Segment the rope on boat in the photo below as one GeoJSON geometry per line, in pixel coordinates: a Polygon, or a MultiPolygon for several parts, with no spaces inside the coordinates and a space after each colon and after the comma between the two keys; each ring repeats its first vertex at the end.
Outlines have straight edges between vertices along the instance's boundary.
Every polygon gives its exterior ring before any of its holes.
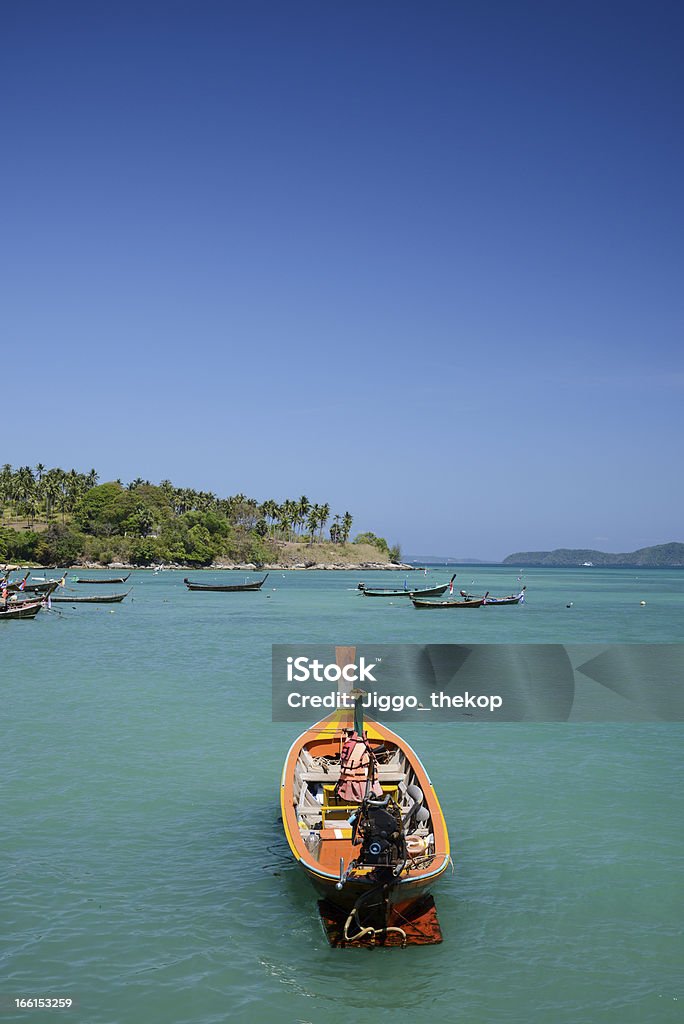
{"type": "MultiPolygon", "coordinates": [[[[420,857],[412,858],[409,864],[409,870],[414,869],[424,869],[429,867],[433,861],[444,858],[444,854],[440,853],[435,853],[433,854],[427,854],[420,857]]],[[[455,868],[451,855],[448,855],[447,862],[451,868],[451,873],[454,874],[455,868]]]]}
{"type": "Polygon", "coordinates": [[[387,926],[380,928],[375,928],[371,926],[363,926],[359,917],[359,910],[362,904],[380,890],[385,889],[385,882],[380,885],[361,895],[356,901],[344,925],[343,934],[344,940],[348,942],[358,941],[369,934],[374,940],[376,935],[396,932],[402,936],[402,947],[406,946],[408,939],[405,931],[397,926],[387,926]],[[350,936],[349,929],[354,920],[359,927],[359,931],[350,936]]]}
{"type": "Polygon", "coordinates": [[[309,766],[310,769],[320,769],[327,773],[329,773],[331,766],[339,766],[339,761],[334,762],[325,755],[316,755],[311,757],[311,762],[309,766]]]}
{"type": "Polygon", "coordinates": [[[402,946],[406,946],[408,940],[406,933],[401,927],[395,926],[387,926],[383,928],[376,928],[369,926],[363,927],[358,917],[358,908],[355,906],[349,915],[345,923],[343,935],[345,940],[349,942],[358,941],[367,935],[371,935],[373,940],[377,934],[386,934],[392,932],[398,933],[402,938],[402,946]],[[360,930],[350,937],[348,931],[349,927],[354,919],[359,926],[360,930]]]}

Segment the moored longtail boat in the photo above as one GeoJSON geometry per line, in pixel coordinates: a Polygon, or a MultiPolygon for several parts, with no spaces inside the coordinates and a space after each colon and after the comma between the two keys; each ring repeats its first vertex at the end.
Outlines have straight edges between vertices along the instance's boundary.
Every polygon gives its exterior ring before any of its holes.
{"type": "Polygon", "coordinates": [[[417,596],[421,597],[434,596],[441,596],[451,585],[457,574],[454,574],[449,582],[435,587],[419,589],[413,589],[409,588],[398,591],[390,590],[381,590],[368,589],[365,584],[359,583],[358,588],[366,597],[408,597],[417,596]]]}
{"type": "MultiPolygon", "coordinates": [[[[482,599],[484,606],[515,605],[525,603],[525,596],[526,586],[523,586],[519,593],[500,598],[491,597],[487,594],[482,599]]],[[[473,601],[480,599],[462,590],[460,595],[466,600],[473,601]]]]}
{"type": "Polygon", "coordinates": [[[411,598],[414,608],[422,609],[437,608],[478,608],[483,606],[486,601],[486,596],[481,598],[466,600],[456,600],[436,601],[424,600],[416,598],[411,598]]]}
{"type": "Polygon", "coordinates": [[[241,584],[221,585],[203,584],[191,581],[186,577],[183,581],[189,590],[194,591],[238,592],[252,592],[260,590],[260,589],[270,573],[266,573],[262,579],[254,582],[241,584]]]}
{"type": "MultiPolygon", "coordinates": [[[[403,739],[379,722],[363,719],[360,691],[354,691],[354,710],[336,711],[301,734],[291,746],[284,765],[281,782],[281,812],[285,833],[292,853],[324,901],[318,904],[332,945],[440,943],[441,933],[429,891],[451,864],[449,840],[445,821],[431,781],[417,754],[403,739]]],[[[338,664],[350,650],[338,648],[338,664]]],[[[355,655],[347,654],[347,664],[355,655]]]]}
{"type": "Polygon", "coordinates": [[[122,584],[126,582],[130,575],[130,571],[126,576],[114,578],[75,578],[72,582],[80,584],[104,584],[109,585],[118,584],[122,584]]]}
{"type": "Polygon", "coordinates": [[[43,600],[34,600],[36,601],[24,602],[23,601],[13,604],[12,602],[0,603],[0,620],[21,619],[32,619],[36,616],[43,606],[43,600]]]}
{"type": "Polygon", "coordinates": [[[64,587],[67,574],[66,572],[60,579],[41,579],[29,580],[22,590],[27,593],[38,593],[45,596],[50,594],[58,587],[64,587]]]}
{"type": "Polygon", "coordinates": [[[52,596],[50,601],[60,603],[91,603],[95,604],[108,603],[120,603],[126,598],[131,591],[129,591],[119,594],[112,594],[106,595],[102,594],[83,596],[70,596],[66,595],[52,596]]]}
{"type": "Polygon", "coordinates": [[[485,607],[486,606],[516,605],[525,603],[525,596],[526,586],[523,586],[521,590],[518,594],[500,598],[485,597],[484,602],[485,607]]]}

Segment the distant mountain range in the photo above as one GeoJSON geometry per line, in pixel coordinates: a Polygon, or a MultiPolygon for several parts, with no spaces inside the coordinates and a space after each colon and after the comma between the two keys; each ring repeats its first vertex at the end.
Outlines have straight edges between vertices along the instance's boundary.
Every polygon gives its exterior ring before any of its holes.
{"type": "Polygon", "coordinates": [[[684,543],[674,542],[645,548],[629,553],[614,554],[588,549],[557,549],[552,551],[518,552],[505,557],[502,564],[524,567],[576,567],[589,564],[594,567],[665,568],[677,568],[684,567],[684,543]]]}

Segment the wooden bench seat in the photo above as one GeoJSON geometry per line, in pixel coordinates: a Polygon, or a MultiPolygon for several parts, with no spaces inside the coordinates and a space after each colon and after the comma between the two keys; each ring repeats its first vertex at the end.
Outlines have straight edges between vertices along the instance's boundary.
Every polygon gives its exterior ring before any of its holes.
{"type": "MultiPolygon", "coordinates": [[[[340,777],[340,771],[337,767],[328,773],[320,770],[302,772],[300,777],[303,781],[310,782],[333,783],[338,781],[340,777]]],[[[406,774],[389,765],[386,770],[383,770],[383,766],[379,766],[378,779],[381,782],[392,782],[397,783],[405,780],[406,774]]]]}

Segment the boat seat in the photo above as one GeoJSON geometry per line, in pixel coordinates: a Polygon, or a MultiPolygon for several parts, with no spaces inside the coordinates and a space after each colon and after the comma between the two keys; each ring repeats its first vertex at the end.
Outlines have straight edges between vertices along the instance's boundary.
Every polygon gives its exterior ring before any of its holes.
{"type": "Polygon", "coordinates": [[[298,818],[303,820],[310,819],[314,821],[314,822],[322,820],[322,807],[319,805],[318,809],[305,808],[298,811],[298,818]]]}
{"type": "MultiPolygon", "coordinates": [[[[336,824],[341,821],[347,821],[352,814],[358,813],[360,804],[356,802],[349,802],[336,798],[334,791],[334,784],[324,786],[324,801],[322,807],[322,814],[323,828],[327,827],[329,822],[336,824]]],[[[386,783],[383,787],[383,795],[391,797],[394,801],[398,801],[398,785],[386,783]]]]}
{"type": "MultiPolygon", "coordinates": [[[[302,781],[311,782],[335,782],[339,780],[340,776],[340,767],[336,767],[329,772],[321,771],[306,771],[302,773],[300,777],[302,781]]],[[[405,781],[406,773],[397,770],[390,764],[385,771],[383,766],[378,766],[378,781],[383,782],[392,782],[397,783],[405,781]]]]}

